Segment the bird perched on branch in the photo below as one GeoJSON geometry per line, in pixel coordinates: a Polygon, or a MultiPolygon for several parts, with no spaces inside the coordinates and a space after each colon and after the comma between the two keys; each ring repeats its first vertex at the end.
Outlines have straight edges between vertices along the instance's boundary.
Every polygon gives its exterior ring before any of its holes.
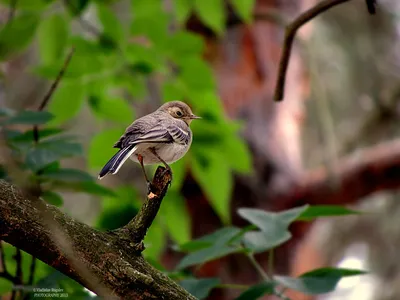
{"type": "Polygon", "coordinates": [[[189,126],[192,120],[201,118],[193,114],[189,106],[181,101],[172,101],[166,103],[155,111],[134,121],[126,130],[119,140],[113,147],[121,149],[108,161],[100,172],[98,178],[101,179],[108,174],[116,174],[125,161],[129,158],[134,161],[140,163],[146,180],[149,185],[149,181],[143,165],[150,165],[159,163],[163,163],[168,171],[172,173],[169,164],[181,159],[188,151],[192,142],[192,133],[189,126]]]}

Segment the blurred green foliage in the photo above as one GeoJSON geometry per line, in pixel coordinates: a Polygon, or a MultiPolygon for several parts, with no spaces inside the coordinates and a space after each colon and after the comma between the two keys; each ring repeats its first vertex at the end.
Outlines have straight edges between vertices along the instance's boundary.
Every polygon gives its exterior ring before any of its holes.
{"type": "MultiPolygon", "coordinates": [[[[204,120],[193,123],[194,141],[190,152],[181,160],[173,165],[174,180],[157,217],[146,236],[144,256],[155,265],[162,268],[157,262],[170,237],[177,251],[188,252],[170,276],[178,279],[183,286],[200,299],[205,298],[214,287],[222,287],[220,280],[214,278],[196,279],[181,270],[234,253],[242,253],[251,259],[253,254],[275,248],[291,238],[288,226],[296,220],[309,220],[316,217],[351,214],[356,212],[333,207],[303,207],[280,213],[270,213],[253,209],[241,209],[237,212],[252,225],[242,229],[230,225],[230,202],[235,173],[251,173],[252,165],[249,149],[239,135],[241,124],[227,119],[216,91],[216,83],[211,68],[203,59],[205,44],[202,37],[185,29],[184,24],[191,14],[196,14],[201,21],[218,35],[224,34],[226,15],[224,0],[173,0],[173,8],[167,12],[159,1],[129,1],[131,20],[122,23],[113,8],[115,1],[81,0],[58,1],[52,0],[0,0],[3,5],[14,6],[14,15],[0,30],[0,61],[5,61],[21,53],[29,46],[38,48],[38,63],[30,71],[43,79],[54,80],[61,69],[68,51],[74,47],[75,52],[59,86],[53,95],[45,112],[1,110],[0,117],[13,157],[28,174],[30,179],[41,186],[43,199],[56,206],[63,206],[63,198],[59,192],[66,190],[96,195],[101,198],[101,210],[95,225],[98,229],[109,230],[123,226],[133,218],[142,202],[133,187],[124,185],[111,190],[98,184],[93,176],[116,151],[111,147],[135,117],[132,102],[144,99],[150,91],[145,86],[149,78],[159,78],[161,101],[180,99],[189,103],[196,114],[202,116],[204,120]],[[207,236],[191,241],[191,221],[185,201],[180,191],[187,171],[190,170],[225,227],[207,236]],[[88,107],[96,118],[106,129],[91,137],[88,149],[84,150],[76,138],[65,134],[63,128],[74,120],[83,107],[88,107]],[[60,167],[60,161],[72,157],[86,157],[88,171],[60,167]],[[82,17],[85,13],[93,14],[97,23],[91,24],[82,17]],[[35,140],[34,125],[41,125],[38,131],[39,140],[35,140]],[[81,24],[82,31],[73,30],[75,23],[81,24]]],[[[341,277],[360,274],[349,270],[325,269],[296,278],[277,277],[253,287],[247,287],[239,299],[256,299],[265,294],[277,294],[275,287],[277,283],[312,294],[331,291],[341,277]]],[[[86,299],[89,295],[81,286],[38,261],[33,282],[38,287],[61,287],[75,299],[86,299]]],[[[232,7],[245,22],[250,22],[255,0],[231,0],[232,7]]],[[[15,248],[5,243],[5,260],[11,274],[16,272],[15,248]]],[[[25,283],[30,272],[30,256],[23,252],[22,266],[25,283]]],[[[11,291],[11,283],[0,277],[0,295],[11,291]]],[[[7,175],[2,168],[1,174],[8,180],[7,175]]]]}

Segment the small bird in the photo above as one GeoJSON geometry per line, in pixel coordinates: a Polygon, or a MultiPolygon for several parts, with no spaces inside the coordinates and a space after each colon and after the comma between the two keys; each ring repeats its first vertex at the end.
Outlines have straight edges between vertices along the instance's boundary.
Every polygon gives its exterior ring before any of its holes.
{"type": "Polygon", "coordinates": [[[124,163],[128,158],[140,164],[147,183],[150,182],[145,172],[144,165],[163,163],[167,169],[172,173],[169,164],[181,159],[188,151],[192,142],[192,133],[189,126],[192,120],[201,118],[193,114],[189,106],[181,101],[172,101],[166,103],[155,111],[134,121],[126,130],[119,140],[114,144],[114,148],[121,149],[108,161],[100,172],[98,178],[101,179],[108,174],[116,174],[124,163]]]}

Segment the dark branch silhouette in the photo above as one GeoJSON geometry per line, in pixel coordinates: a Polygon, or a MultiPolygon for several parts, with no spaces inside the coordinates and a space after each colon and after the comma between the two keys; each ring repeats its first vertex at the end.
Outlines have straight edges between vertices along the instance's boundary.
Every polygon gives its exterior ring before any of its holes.
{"type": "Polygon", "coordinates": [[[279,65],[278,73],[274,96],[274,101],[279,101],[283,100],[284,94],[284,89],[287,71],[292,50],[292,48],[295,36],[299,28],[320,14],[337,5],[350,1],[351,0],[325,0],[320,2],[299,16],[292,22],[286,26],[284,42],[283,43],[283,48],[279,65]]]}
{"type": "MultiPolygon", "coordinates": [[[[74,48],[72,48],[66,58],[63,65],[56,78],[50,87],[49,91],[47,92],[42,101],[40,105],[38,110],[41,111],[45,108],[49,101],[51,97],[54,93],[58,86],[71,60],[74,53],[74,48]]],[[[38,127],[36,124],[33,129],[33,133],[34,141],[37,142],[39,141],[39,136],[38,127]]]]}

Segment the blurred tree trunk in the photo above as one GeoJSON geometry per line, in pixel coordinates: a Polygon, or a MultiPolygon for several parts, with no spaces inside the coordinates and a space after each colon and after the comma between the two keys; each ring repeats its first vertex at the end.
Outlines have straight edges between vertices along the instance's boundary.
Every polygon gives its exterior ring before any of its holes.
{"type": "MultiPolygon", "coordinates": [[[[269,200],[295,183],[302,169],[300,134],[304,112],[303,105],[308,88],[307,81],[299,54],[295,46],[290,62],[285,92],[285,100],[279,104],[272,100],[282,46],[284,27],[269,17],[274,12],[292,18],[302,10],[303,0],[284,1],[258,0],[254,13],[257,17],[252,25],[246,25],[238,21],[231,11],[226,34],[221,39],[217,39],[193,17],[188,23],[188,28],[204,35],[207,41],[205,56],[212,66],[218,83],[219,94],[223,102],[226,113],[230,118],[244,120],[245,126],[242,135],[249,145],[252,152],[254,172],[253,176],[236,176],[233,197],[231,201],[233,224],[244,225],[243,221],[238,218],[236,211],[238,207],[256,207],[275,211],[277,204],[269,200]]],[[[219,277],[225,283],[251,284],[259,280],[257,273],[244,257],[235,255],[224,259],[206,264],[198,270],[198,276],[211,277],[219,277]]],[[[220,222],[197,185],[192,178],[188,178],[183,189],[192,216],[193,226],[193,235],[197,237],[211,232],[221,226],[220,222]]],[[[286,247],[275,254],[275,271],[281,273],[286,273],[289,268],[289,255],[286,247]]],[[[217,290],[208,299],[233,299],[240,292],[231,290],[217,290]]],[[[164,257],[165,262],[173,266],[176,260],[171,252],[164,257]]],[[[266,267],[267,255],[260,255],[259,260],[266,267]]]]}

